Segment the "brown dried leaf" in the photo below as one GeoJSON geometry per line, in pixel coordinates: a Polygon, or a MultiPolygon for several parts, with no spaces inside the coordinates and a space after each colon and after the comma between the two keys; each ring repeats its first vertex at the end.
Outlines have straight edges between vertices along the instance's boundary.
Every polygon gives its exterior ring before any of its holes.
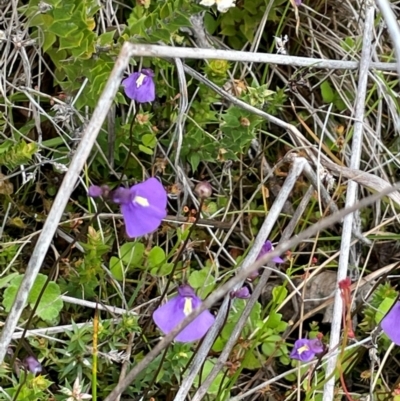
{"type": "Polygon", "coordinates": [[[4,177],[6,176],[0,173],[0,194],[5,195],[11,195],[13,192],[13,184],[4,177]]]}

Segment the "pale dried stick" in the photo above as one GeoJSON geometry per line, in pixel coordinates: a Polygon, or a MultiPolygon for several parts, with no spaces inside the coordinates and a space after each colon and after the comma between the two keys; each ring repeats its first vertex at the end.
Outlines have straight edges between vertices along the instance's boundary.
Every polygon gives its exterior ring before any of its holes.
{"type": "MultiPolygon", "coordinates": [[[[366,4],[366,14],[364,27],[363,44],[360,65],[359,78],[355,109],[355,119],[353,136],[352,141],[352,151],[350,163],[350,168],[354,169],[358,169],[360,164],[361,156],[363,133],[363,127],[365,108],[365,102],[368,79],[368,70],[371,59],[371,44],[374,25],[374,6],[367,0],[366,4]]],[[[344,218],[337,278],[337,283],[346,278],[347,274],[354,214],[349,214],[344,218]]],[[[333,315],[331,327],[330,341],[329,345],[330,349],[335,349],[339,346],[343,307],[340,288],[336,288],[333,315]]],[[[329,379],[324,386],[323,401],[332,401],[334,397],[335,377],[334,373],[337,365],[337,356],[335,355],[328,359],[325,377],[329,379]]],[[[349,180],[346,195],[346,208],[354,206],[357,200],[357,192],[358,186],[356,182],[349,180]]]]}
{"type": "Polygon", "coordinates": [[[25,306],[28,295],[38,274],[50,244],[52,240],[66,205],[85,162],[88,157],[114,98],[118,90],[123,73],[128,64],[130,56],[129,48],[129,44],[124,44],[117,60],[91,118],[62,183],[53,204],[42,230],[30,259],[24,276],[12,307],[8,315],[0,337],[0,365],[3,361],[8,347],[22,311],[25,306]]]}
{"type": "MultiPolygon", "coordinates": [[[[37,329],[27,330],[23,338],[36,336],[43,337],[47,337],[47,335],[52,334],[64,333],[67,331],[72,331],[75,327],[79,328],[87,326],[90,327],[94,324],[90,321],[88,322],[80,323],[76,323],[73,325],[66,325],[37,329]]],[[[23,329],[20,330],[22,331],[18,331],[12,334],[12,339],[20,339],[24,333],[23,329]]],[[[120,319],[112,319],[113,322],[118,322],[120,319]]]]}
{"type": "MultiPolygon", "coordinates": [[[[258,233],[253,246],[248,253],[238,271],[244,270],[254,262],[259,254],[261,248],[267,239],[277,219],[278,219],[284,204],[290,195],[293,187],[303,170],[305,161],[302,157],[294,161],[289,173],[279,193],[258,233]]],[[[214,342],[219,331],[213,327],[207,334],[193,360],[188,374],[184,379],[173,401],[185,401],[188,393],[192,387],[193,382],[202,366],[205,359],[214,342]]],[[[229,295],[225,299],[218,313],[215,325],[219,327],[224,323],[226,315],[228,312],[229,295]]],[[[241,330],[236,330],[235,335],[239,335],[241,330]]],[[[241,287],[243,280],[236,285],[241,287]]],[[[235,334],[232,332],[231,340],[235,334]]]]}
{"type": "Polygon", "coordinates": [[[397,72],[400,77],[400,40],[399,42],[400,35],[400,31],[398,23],[397,18],[391,8],[390,2],[387,0],[375,0],[382,14],[387,25],[388,31],[392,39],[392,41],[395,51],[397,63],[397,72]]]}
{"type": "Polygon", "coordinates": [[[87,308],[96,309],[109,312],[110,313],[119,315],[128,314],[137,315],[137,313],[128,310],[113,306],[109,306],[94,302],[84,300],[64,295],[60,297],[63,302],[64,302],[82,306],[87,308]]]}
{"type": "MultiPolygon", "coordinates": [[[[130,44],[131,56],[171,58],[210,59],[237,61],[246,62],[267,63],[324,69],[345,69],[354,70],[359,68],[360,62],[356,61],[331,60],[314,58],[283,55],[279,54],[261,53],[227,50],[181,47],[175,47],[155,45],[139,44],[130,44]]],[[[386,71],[392,71],[396,70],[396,63],[372,62],[368,68],[386,71]]]]}

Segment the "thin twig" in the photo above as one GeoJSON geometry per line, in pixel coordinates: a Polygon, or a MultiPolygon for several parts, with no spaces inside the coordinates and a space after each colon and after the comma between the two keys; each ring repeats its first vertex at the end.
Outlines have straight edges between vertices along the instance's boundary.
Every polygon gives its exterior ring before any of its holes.
{"type": "MultiPolygon", "coordinates": [[[[368,79],[368,70],[371,58],[371,48],[372,34],[374,26],[374,8],[367,0],[366,5],[366,15],[364,29],[363,45],[360,64],[359,81],[356,101],[354,131],[352,141],[352,151],[350,164],[350,168],[354,169],[358,169],[360,164],[361,156],[363,133],[363,127],[365,108],[365,102],[368,79]]],[[[344,217],[341,245],[337,277],[337,283],[344,279],[347,275],[354,214],[352,213],[344,217]]],[[[339,346],[343,306],[341,292],[338,287],[336,290],[330,340],[330,349],[335,349],[339,346]]],[[[337,362],[337,357],[335,356],[328,360],[325,376],[327,378],[331,377],[324,386],[323,401],[332,401],[334,397],[335,376],[334,374],[337,362]]],[[[354,206],[357,200],[357,192],[358,186],[355,181],[349,181],[346,194],[346,209],[354,206]]]]}
{"type": "Polygon", "coordinates": [[[25,306],[28,295],[38,274],[48,249],[73,189],[86,160],[89,155],[109,109],[118,90],[123,73],[128,64],[130,58],[129,45],[124,44],[102,94],[99,100],[79,145],[75,153],[68,170],[60,187],[28,264],[25,274],[20,286],[14,303],[8,315],[0,337],[0,365],[3,361],[8,347],[22,311],[25,306]]]}
{"type": "MultiPolygon", "coordinates": [[[[354,70],[359,68],[360,62],[356,61],[331,60],[275,54],[213,49],[161,46],[157,45],[137,44],[129,44],[130,56],[170,58],[205,59],[212,59],[260,63],[270,63],[274,64],[316,68],[323,69],[345,69],[354,70]]],[[[372,62],[368,68],[386,71],[392,71],[396,70],[396,63],[372,62]]]]}

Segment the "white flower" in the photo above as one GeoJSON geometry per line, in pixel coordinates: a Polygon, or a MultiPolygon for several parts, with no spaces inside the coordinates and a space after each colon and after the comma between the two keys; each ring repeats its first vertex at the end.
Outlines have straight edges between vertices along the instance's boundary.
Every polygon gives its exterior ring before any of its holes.
{"type": "Polygon", "coordinates": [[[219,12],[223,13],[228,11],[228,9],[235,6],[235,1],[237,0],[203,0],[199,3],[202,5],[210,7],[216,4],[219,12]]]}
{"type": "Polygon", "coordinates": [[[67,400],[65,401],[78,401],[91,399],[92,397],[91,395],[84,393],[82,393],[82,387],[79,382],[79,378],[77,377],[74,383],[72,390],[69,389],[64,387],[61,390],[61,392],[69,396],[67,400]]]}

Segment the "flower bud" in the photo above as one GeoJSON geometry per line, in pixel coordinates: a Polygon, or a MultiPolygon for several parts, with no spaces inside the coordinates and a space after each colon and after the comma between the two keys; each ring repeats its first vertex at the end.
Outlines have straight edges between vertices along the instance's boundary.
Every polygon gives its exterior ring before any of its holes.
{"type": "Polygon", "coordinates": [[[42,372],[42,366],[38,360],[33,356],[29,356],[24,359],[24,365],[28,371],[36,375],[37,374],[42,372]]]}
{"type": "Polygon", "coordinates": [[[110,191],[110,188],[106,185],[99,186],[95,185],[91,185],[88,190],[88,195],[91,197],[98,197],[103,196],[107,197],[110,191]]]}
{"type": "Polygon", "coordinates": [[[212,194],[212,188],[210,184],[206,181],[202,181],[197,184],[194,191],[198,197],[204,199],[209,198],[212,194]]]}
{"type": "Polygon", "coordinates": [[[241,116],[240,121],[241,126],[245,127],[249,127],[251,124],[248,118],[244,117],[242,117],[241,116]]]}
{"type": "Polygon", "coordinates": [[[234,291],[233,290],[230,294],[231,298],[247,299],[251,297],[248,287],[244,286],[238,290],[234,291]]]}

